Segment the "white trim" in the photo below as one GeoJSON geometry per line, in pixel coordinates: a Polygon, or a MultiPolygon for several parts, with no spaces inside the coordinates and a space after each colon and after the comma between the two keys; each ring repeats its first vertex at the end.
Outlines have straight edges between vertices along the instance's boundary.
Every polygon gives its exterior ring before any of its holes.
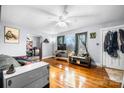
{"type": "Polygon", "coordinates": [[[95,62],[96,66],[101,67],[103,67],[101,63],[96,63],[95,62]]]}
{"type": "Polygon", "coordinates": [[[47,57],[43,57],[42,59],[45,59],[53,57],[55,56],[45,56],[47,57]]]}
{"type": "Polygon", "coordinates": [[[69,58],[63,57],[55,57],[55,59],[59,59],[69,61],[69,58]]]}
{"type": "Polygon", "coordinates": [[[100,54],[101,58],[100,59],[101,63],[101,67],[103,67],[103,32],[100,28],[100,46],[101,44],[100,51],[101,53],[100,54]]]}

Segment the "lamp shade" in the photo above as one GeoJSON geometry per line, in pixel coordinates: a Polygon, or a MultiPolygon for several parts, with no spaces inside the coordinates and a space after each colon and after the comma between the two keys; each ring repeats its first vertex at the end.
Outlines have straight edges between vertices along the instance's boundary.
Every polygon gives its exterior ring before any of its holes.
{"type": "Polygon", "coordinates": [[[49,43],[48,39],[46,39],[42,42],[46,43],[49,43]]]}

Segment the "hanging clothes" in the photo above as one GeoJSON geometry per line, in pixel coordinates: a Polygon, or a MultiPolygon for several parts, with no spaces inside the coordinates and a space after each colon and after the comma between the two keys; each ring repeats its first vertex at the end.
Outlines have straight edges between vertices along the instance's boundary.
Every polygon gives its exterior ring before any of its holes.
{"type": "Polygon", "coordinates": [[[106,33],[108,34],[105,35],[104,46],[104,51],[107,51],[111,44],[111,40],[112,32],[110,31],[106,33]]]}
{"type": "Polygon", "coordinates": [[[113,32],[109,31],[106,35],[105,37],[104,44],[104,51],[108,53],[110,56],[114,57],[118,57],[117,49],[118,50],[119,49],[118,42],[117,37],[118,39],[117,31],[113,32]]]}
{"type": "Polygon", "coordinates": [[[118,39],[118,34],[116,30],[113,34],[112,41],[113,54],[113,57],[118,57],[117,49],[118,50],[119,50],[118,39]]]}
{"type": "Polygon", "coordinates": [[[121,46],[120,47],[121,52],[124,53],[124,30],[123,29],[119,29],[120,37],[121,46]]]}

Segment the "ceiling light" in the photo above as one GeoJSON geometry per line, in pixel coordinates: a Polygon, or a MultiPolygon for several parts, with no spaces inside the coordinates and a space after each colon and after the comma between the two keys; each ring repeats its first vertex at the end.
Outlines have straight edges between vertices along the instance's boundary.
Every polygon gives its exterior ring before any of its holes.
{"type": "Polygon", "coordinates": [[[67,24],[65,22],[61,21],[56,24],[56,25],[60,27],[67,27],[67,24]]]}

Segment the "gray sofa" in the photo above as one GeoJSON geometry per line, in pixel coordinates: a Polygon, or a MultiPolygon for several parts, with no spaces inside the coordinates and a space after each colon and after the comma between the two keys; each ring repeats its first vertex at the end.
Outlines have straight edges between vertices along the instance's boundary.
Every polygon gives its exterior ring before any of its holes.
{"type": "Polygon", "coordinates": [[[20,65],[13,57],[1,54],[0,55],[0,69],[7,69],[12,63],[14,66],[15,67],[21,66],[20,65]]]}

